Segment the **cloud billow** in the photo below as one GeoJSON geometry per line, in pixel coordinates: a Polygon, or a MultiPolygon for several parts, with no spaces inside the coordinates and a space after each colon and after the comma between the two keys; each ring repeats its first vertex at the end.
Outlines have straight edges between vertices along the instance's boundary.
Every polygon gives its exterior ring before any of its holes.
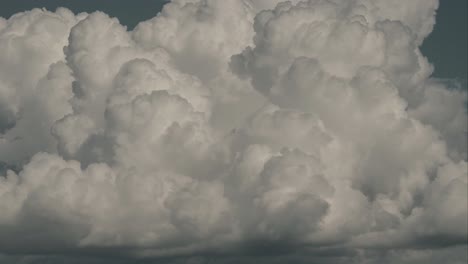
{"type": "Polygon", "coordinates": [[[433,67],[418,48],[433,29],[438,2],[434,0],[399,1],[397,5],[385,0],[322,1],[318,0],[283,2],[244,0],[221,1],[175,0],[166,4],[161,13],[129,31],[116,20],[101,12],[75,14],[62,7],[53,12],[36,9],[0,20],[0,250],[0,260],[39,264],[46,259],[52,263],[77,263],[76,254],[86,263],[148,261],[177,263],[260,263],[440,263],[464,263],[467,258],[467,141],[466,90],[448,88],[447,84],[431,77],[433,67]]]}

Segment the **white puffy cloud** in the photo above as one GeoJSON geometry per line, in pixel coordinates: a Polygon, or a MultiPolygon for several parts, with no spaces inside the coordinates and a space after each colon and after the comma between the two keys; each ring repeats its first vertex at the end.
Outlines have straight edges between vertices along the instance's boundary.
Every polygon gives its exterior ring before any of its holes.
{"type": "Polygon", "coordinates": [[[10,163],[29,158],[35,152],[54,149],[50,141],[50,127],[56,120],[69,112],[67,100],[71,98],[71,92],[66,89],[70,84],[70,72],[63,64],[63,47],[67,45],[70,29],[82,17],[73,15],[68,9],[58,9],[56,13],[47,12],[37,9],[28,12],[16,14],[4,22],[1,30],[0,45],[1,52],[0,57],[0,129],[2,136],[0,151],[0,160],[10,163]]]}
{"type": "Polygon", "coordinates": [[[161,12],[153,19],[140,23],[132,33],[139,46],[149,50],[159,47],[163,48],[171,54],[171,60],[182,71],[196,76],[203,80],[210,79],[220,74],[220,70],[224,70],[231,55],[239,52],[247,45],[251,43],[253,35],[252,25],[255,11],[249,1],[226,0],[221,2],[214,0],[197,1],[185,0],[177,0],[166,4],[161,12]]]}
{"type": "MultiPolygon", "coordinates": [[[[173,0],[154,18],[141,23],[131,33],[115,19],[101,13],[75,15],[66,9],[59,9],[54,13],[37,9],[0,20],[0,210],[0,253],[105,256],[121,256],[131,258],[157,258],[168,263],[203,263],[212,260],[222,263],[294,262],[301,263],[422,263],[443,258],[453,252],[449,263],[466,260],[467,215],[466,92],[430,77],[433,68],[419,50],[419,46],[432,29],[438,1],[384,1],[352,0],[275,2],[271,1],[247,1],[173,0]]],[[[28,263],[41,262],[43,258],[30,256],[13,260],[28,263]]],[[[59,257],[50,257],[52,264],[68,261],[59,257]]]]}

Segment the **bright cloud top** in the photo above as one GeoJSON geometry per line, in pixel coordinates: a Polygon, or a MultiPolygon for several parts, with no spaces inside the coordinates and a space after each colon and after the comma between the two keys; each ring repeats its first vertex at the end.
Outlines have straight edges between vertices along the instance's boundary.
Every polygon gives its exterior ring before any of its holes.
{"type": "Polygon", "coordinates": [[[316,0],[287,2],[236,0],[219,1],[175,0],[166,5],[160,14],[129,32],[115,19],[101,13],[75,15],[67,9],[59,9],[54,13],[37,9],[0,20],[0,160],[5,168],[0,170],[0,250],[5,253],[42,254],[115,254],[134,257],[172,257],[215,254],[221,256],[268,255],[265,249],[282,249],[274,253],[333,263],[363,263],[381,257],[374,250],[400,250],[407,255],[384,255],[392,263],[414,263],[430,259],[425,250],[457,249],[467,243],[467,137],[466,91],[431,78],[433,68],[418,48],[434,26],[437,1],[316,0]]]}

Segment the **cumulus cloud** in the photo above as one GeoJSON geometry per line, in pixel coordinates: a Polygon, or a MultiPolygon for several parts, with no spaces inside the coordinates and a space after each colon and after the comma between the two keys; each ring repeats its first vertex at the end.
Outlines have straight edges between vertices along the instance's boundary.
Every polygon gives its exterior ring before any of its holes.
{"type": "Polygon", "coordinates": [[[0,20],[0,250],[0,260],[28,263],[83,261],[94,264],[121,258],[122,263],[136,259],[155,259],[169,263],[204,263],[214,259],[218,263],[438,263],[441,258],[454,264],[466,261],[468,198],[466,91],[430,77],[433,68],[418,48],[434,26],[438,1],[426,1],[315,0],[286,2],[256,1],[173,0],[153,19],[142,22],[130,32],[115,19],[101,12],[74,14],[63,7],[54,12],[36,9],[0,20]],[[77,254],[86,257],[80,260],[72,258],[77,254]]]}

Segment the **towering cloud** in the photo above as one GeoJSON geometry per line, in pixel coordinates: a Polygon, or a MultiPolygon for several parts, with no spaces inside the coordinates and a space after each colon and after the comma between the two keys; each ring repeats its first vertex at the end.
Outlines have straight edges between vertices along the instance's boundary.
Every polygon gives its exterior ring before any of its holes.
{"type": "Polygon", "coordinates": [[[103,13],[76,14],[61,8],[54,13],[37,9],[0,21],[0,252],[19,256],[0,256],[0,260],[35,263],[46,258],[53,263],[73,263],[76,254],[89,257],[86,263],[102,263],[109,257],[121,257],[123,262],[146,257],[169,263],[203,263],[210,260],[220,263],[438,263],[442,259],[448,263],[464,263],[467,259],[467,137],[466,91],[430,77],[433,68],[418,48],[434,26],[437,1],[314,0],[285,2],[238,0],[173,0],[153,19],[141,23],[130,32],[115,19],[103,13]]]}

